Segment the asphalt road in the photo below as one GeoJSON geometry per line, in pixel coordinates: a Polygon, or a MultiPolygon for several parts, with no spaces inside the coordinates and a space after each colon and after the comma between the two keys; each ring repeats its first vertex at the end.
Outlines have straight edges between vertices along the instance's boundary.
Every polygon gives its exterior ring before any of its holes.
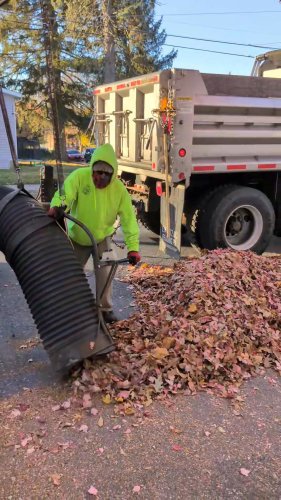
{"type": "MultiPolygon", "coordinates": [[[[25,500],[44,498],[90,499],[87,491],[92,484],[99,490],[99,499],[130,500],[135,496],[147,500],[190,500],[205,499],[281,500],[281,450],[280,446],[281,382],[274,372],[243,384],[241,414],[235,414],[228,401],[206,394],[189,397],[178,396],[165,403],[155,402],[149,409],[145,419],[121,418],[112,415],[113,409],[102,406],[99,395],[95,404],[104,420],[104,426],[100,429],[91,416],[77,414],[78,410],[74,408],[59,414],[52,411],[52,406],[70,397],[69,387],[61,382],[53,372],[46,354],[38,340],[37,332],[19,284],[12,270],[0,252],[0,449],[0,499],[25,500]],[[23,436],[33,436],[36,430],[43,444],[31,450],[30,458],[22,444],[23,436]],[[14,407],[24,409],[19,421],[9,418],[14,407]],[[77,431],[82,422],[89,427],[87,434],[77,431]],[[59,486],[53,485],[54,472],[59,478],[59,486]],[[137,484],[141,493],[132,493],[137,484]],[[78,426],[70,426],[69,422],[79,422],[78,426]],[[241,469],[246,469],[246,476],[241,475],[241,469]],[[112,430],[117,423],[117,431],[112,430]]],[[[158,238],[143,227],[141,233],[141,253],[145,262],[170,265],[171,260],[158,251],[158,238]]],[[[118,277],[114,283],[115,310],[121,319],[129,316],[134,309],[131,291],[118,277]]],[[[267,253],[281,253],[281,238],[273,238],[267,253]]],[[[93,287],[93,276],[88,265],[88,279],[93,287]]],[[[193,249],[186,247],[185,255],[193,255],[193,249]]],[[[115,238],[120,245],[123,238],[119,232],[115,238]]],[[[125,249],[118,249],[119,257],[126,255],[125,249]]],[[[120,269],[120,275],[126,270],[120,269]]]]}

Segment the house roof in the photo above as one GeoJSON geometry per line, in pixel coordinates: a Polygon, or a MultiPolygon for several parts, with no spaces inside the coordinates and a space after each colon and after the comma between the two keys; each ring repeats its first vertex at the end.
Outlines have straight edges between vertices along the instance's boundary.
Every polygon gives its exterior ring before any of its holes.
{"type": "Polygon", "coordinates": [[[23,95],[18,92],[6,89],[3,88],[3,93],[7,95],[15,97],[16,99],[20,99],[22,96],[23,95]]]}

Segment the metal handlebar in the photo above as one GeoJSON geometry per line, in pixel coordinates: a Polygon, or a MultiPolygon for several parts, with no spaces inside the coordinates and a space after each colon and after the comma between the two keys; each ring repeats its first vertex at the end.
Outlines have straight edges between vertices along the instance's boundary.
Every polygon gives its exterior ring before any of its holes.
{"type": "Polygon", "coordinates": [[[95,281],[96,285],[96,301],[99,309],[102,298],[110,285],[113,279],[119,264],[128,264],[130,259],[126,258],[115,260],[111,260],[101,261],[99,258],[98,246],[95,239],[92,234],[88,227],[80,221],[67,213],[64,212],[64,217],[69,220],[73,222],[83,229],[86,233],[90,239],[93,249],[93,260],[95,272],[95,278],[97,269],[107,266],[111,266],[111,268],[106,282],[102,291],[99,290],[97,282],[97,278],[95,281]]]}

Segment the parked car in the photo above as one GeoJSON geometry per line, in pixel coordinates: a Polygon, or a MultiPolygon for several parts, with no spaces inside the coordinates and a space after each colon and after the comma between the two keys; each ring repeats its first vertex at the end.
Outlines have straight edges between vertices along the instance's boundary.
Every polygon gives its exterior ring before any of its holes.
{"type": "Polygon", "coordinates": [[[70,161],[78,160],[79,161],[83,160],[83,155],[76,149],[67,149],[66,151],[67,155],[67,159],[70,161]]]}
{"type": "Polygon", "coordinates": [[[85,159],[86,163],[89,163],[91,158],[91,157],[95,150],[95,148],[86,148],[84,152],[84,161],[85,159]]]}

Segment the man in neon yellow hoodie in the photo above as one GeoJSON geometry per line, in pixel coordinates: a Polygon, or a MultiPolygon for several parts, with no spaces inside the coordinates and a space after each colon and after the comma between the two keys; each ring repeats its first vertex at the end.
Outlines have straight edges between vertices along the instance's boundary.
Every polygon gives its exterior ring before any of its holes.
{"type": "MultiPolygon", "coordinates": [[[[56,219],[60,218],[63,211],[62,204],[70,214],[88,227],[98,244],[99,258],[106,251],[112,251],[111,237],[114,232],[114,226],[117,216],[119,216],[128,252],[129,262],[133,265],[137,264],[141,258],[139,252],[139,229],[135,214],[130,197],[123,183],[117,177],[117,161],[115,153],[110,144],[105,144],[96,149],[91,159],[89,167],[84,167],[76,170],[67,177],[64,184],[65,196],[62,200],[57,190],[52,200],[48,215],[56,219]]],[[[92,248],[90,239],[83,229],[69,220],[68,225],[68,233],[73,244],[76,255],[81,264],[85,265],[92,253],[92,248]]],[[[112,310],[112,286],[103,297],[101,305],[105,321],[112,322],[117,320],[112,310]]],[[[99,269],[96,276],[100,289],[104,288],[110,268],[108,265],[99,269]]]]}

